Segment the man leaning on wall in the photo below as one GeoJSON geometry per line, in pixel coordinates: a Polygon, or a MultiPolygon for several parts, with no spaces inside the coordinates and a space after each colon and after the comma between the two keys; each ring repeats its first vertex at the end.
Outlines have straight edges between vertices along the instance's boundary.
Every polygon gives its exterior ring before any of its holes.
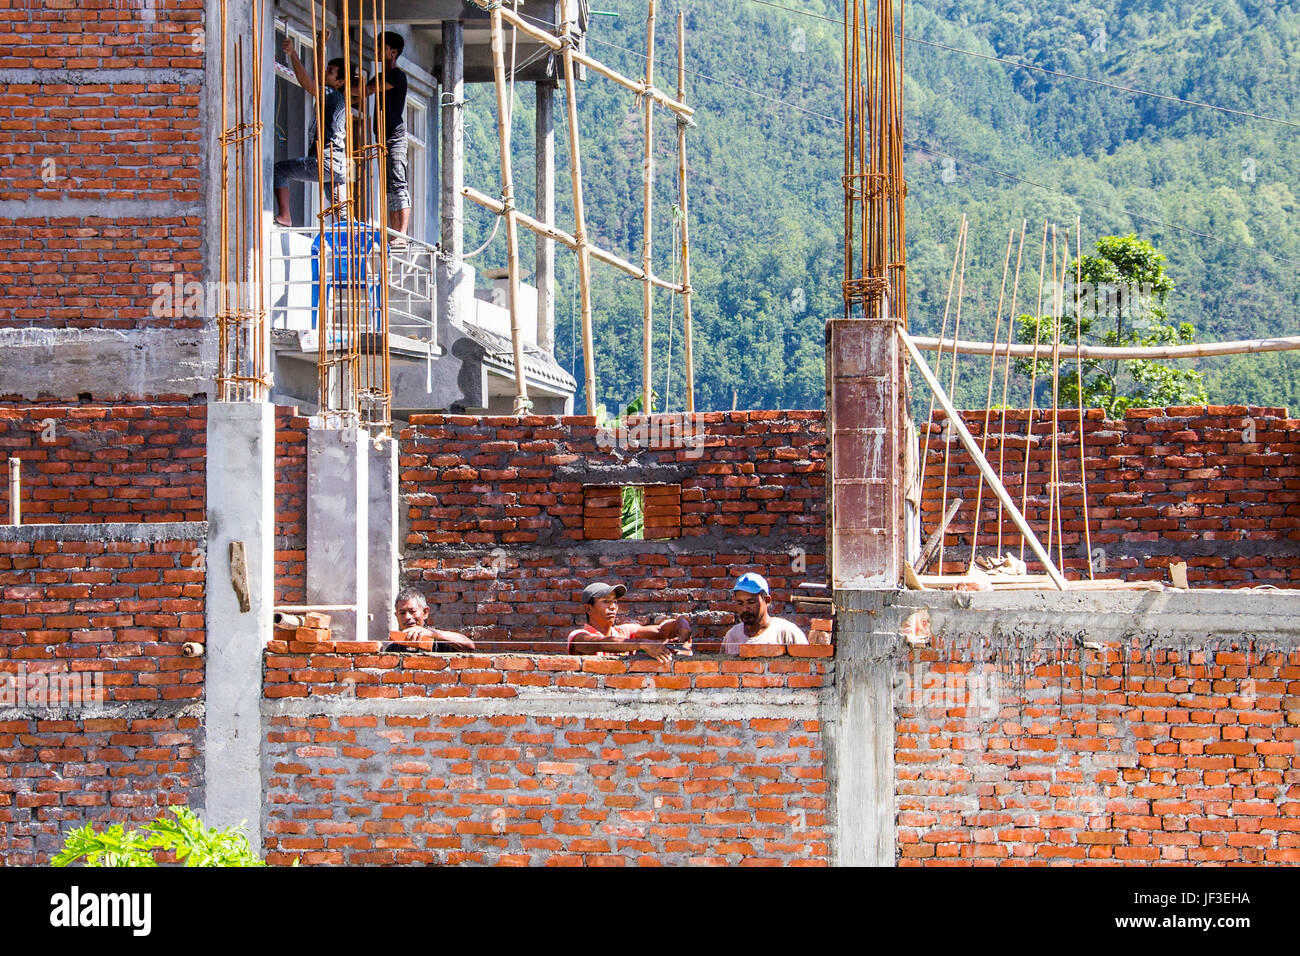
{"type": "Polygon", "coordinates": [[[690,619],[684,615],[669,619],[654,625],[645,625],[634,622],[618,623],[619,601],[627,592],[625,585],[596,582],[587,586],[581,594],[586,623],[568,634],[567,653],[580,655],[642,652],[663,663],[671,661],[676,654],[690,654],[690,619]]]}
{"type": "Polygon", "coordinates": [[[416,650],[457,652],[476,650],[473,641],[465,635],[428,626],[429,610],[427,600],[422,593],[412,587],[400,591],[396,597],[394,610],[400,634],[394,634],[394,639],[385,650],[400,651],[416,650]]]}
{"type": "Polygon", "coordinates": [[[797,625],[785,619],[770,615],[771,594],[768,583],[760,574],[750,572],[740,576],[733,587],[732,594],[739,606],[738,623],[728,630],[723,641],[723,653],[738,654],[741,646],[747,644],[809,644],[807,637],[797,625]]]}

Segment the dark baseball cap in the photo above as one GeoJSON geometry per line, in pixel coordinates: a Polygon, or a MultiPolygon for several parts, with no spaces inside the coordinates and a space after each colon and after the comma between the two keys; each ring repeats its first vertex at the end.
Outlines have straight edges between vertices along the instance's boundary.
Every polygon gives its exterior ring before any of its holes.
{"type": "Polygon", "coordinates": [[[582,600],[583,604],[589,604],[600,598],[611,594],[616,598],[620,598],[625,595],[627,590],[623,584],[611,585],[601,582],[595,582],[585,587],[582,593],[582,600]]]}

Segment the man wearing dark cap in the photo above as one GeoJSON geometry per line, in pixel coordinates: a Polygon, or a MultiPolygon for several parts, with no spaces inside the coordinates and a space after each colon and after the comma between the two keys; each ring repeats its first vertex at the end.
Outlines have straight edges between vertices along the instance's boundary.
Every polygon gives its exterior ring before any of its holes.
{"type": "Polygon", "coordinates": [[[750,572],[739,576],[731,592],[739,605],[739,622],[726,633],[723,642],[723,653],[738,654],[741,644],[808,644],[807,637],[798,626],[785,619],[768,615],[768,610],[771,599],[770,589],[765,579],[757,573],[750,572]]]}
{"type": "Polygon", "coordinates": [[[620,584],[613,585],[597,582],[586,586],[581,595],[587,620],[585,624],[569,633],[567,645],[569,654],[625,653],[641,651],[660,662],[672,661],[675,649],[684,649],[692,628],[686,615],[667,620],[657,625],[641,625],[634,622],[616,623],[618,612],[618,600],[626,594],[626,587],[620,584]]]}

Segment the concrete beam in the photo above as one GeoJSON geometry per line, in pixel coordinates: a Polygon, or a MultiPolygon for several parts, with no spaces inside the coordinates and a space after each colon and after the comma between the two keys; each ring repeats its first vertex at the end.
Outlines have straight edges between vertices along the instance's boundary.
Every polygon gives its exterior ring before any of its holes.
{"type": "Polygon", "coordinates": [[[160,330],[48,329],[24,328],[0,330],[0,393],[28,398],[72,398],[87,392],[96,400],[109,400],[168,394],[177,395],[212,394],[216,358],[214,337],[205,330],[160,330]]]}
{"type": "Polygon", "coordinates": [[[893,703],[893,675],[897,664],[900,612],[889,605],[892,593],[878,590],[834,591],[836,611],[836,693],[824,699],[824,724],[828,737],[826,749],[835,843],[831,851],[834,866],[891,866],[895,865],[896,819],[894,768],[895,725],[893,703]]]}
{"type": "Polygon", "coordinates": [[[386,641],[391,628],[396,625],[391,612],[399,586],[399,541],[397,441],[391,438],[379,438],[367,443],[368,493],[367,529],[368,533],[367,572],[368,576],[369,640],[386,641]]]}
{"type": "Polygon", "coordinates": [[[312,427],[308,432],[307,489],[306,603],[331,606],[350,605],[353,611],[331,611],[333,640],[361,640],[370,632],[366,610],[368,599],[368,522],[369,484],[368,435],[359,428],[329,429],[312,427]]]}
{"type": "Polygon", "coordinates": [[[208,552],[207,556],[206,625],[205,816],[208,826],[246,825],[255,851],[260,853],[262,798],[260,767],[262,732],[260,718],[263,649],[270,638],[274,589],[274,407],[268,404],[212,404],[208,410],[207,449],[210,462],[221,464],[207,469],[208,552]],[[232,545],[236,543],[242,545],[245,573],[243,581],[232,581],[232,545]]]}

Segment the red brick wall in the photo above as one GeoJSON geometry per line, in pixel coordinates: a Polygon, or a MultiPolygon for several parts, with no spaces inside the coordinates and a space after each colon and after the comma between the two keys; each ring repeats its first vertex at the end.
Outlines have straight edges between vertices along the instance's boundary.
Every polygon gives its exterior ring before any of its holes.
{"type": "Polygon", "coordinates": [[[1024,640],[1011,659],[968,648],[913,650],[896,694],[897,858],[902,865],[997,863],[1300,863],[1300,807],[1293,790],[1300,768],[1300,651],[1259,651],[1250,644],[1203,650],[1108,643],[1103,652],[1024,640]]]}
{"type": "Polygon", "coordinates": [[[275,422],[275,600],[277,604],[302,604],[305,600],[307,449],[307,435],[308,419],[297,414],[297,408],[292,406],[276,406],[275,422]]]}
{"type": "Polygon", "coordinates": [[[268,779],[267,855],[274,863],[462,863],[556,865],[826,865],[829,861],[826,782],[819,720],[781,715],[767,687],[814,694],[830,681],[830,647],[754,648],[762,657],[679,660],[670,665],[614,659],[509,655],[380,655],[376,645],[344,645],[326,653],[268,651],[265,692],[270,701],[309,696],[336,704],[329,714],[271,716],[264,757],[268,779]],[[673,720],[630,704],[597,718],[572,698],[584,694],[597,706],[634,690],[652,702],[657,694],[687,691],[748,703],[752,714],[673,720]],[[491,713],[471,707],[401,715],[375,713],[366,699],[425,697],[498,699],[491,713]]]}
{"type": "Polygon", "coordinates": [[[186,282],[199,282],[203,276],[202,225],[198,216],[131,217],[107,219],[94,216],[57,218],[45,216],[21,218],[0,223],[0,302],[8,303],[0,312],[0,327],[77,328],[163,328],[202,329],[208,311],[186,316],[184,303],[169,316],[155,316],[156,282],[173,282],[173,269],[183,274],[186,282]]]}
{"type": "Polygon", "coordinates": [[[151,0],[146,4],[123,4],[105,1],[88,6],[75,0],[49,0],[39,5],[14,4],[0,12],[0,35],[3,39],[0,69],[75,69],[98,68],[131,69],[202,68],[203,54],[194,50],[194,30],[203,24],[204,0],[151,0]]]}
{"type": "MultiPolygon", "coordinates": [[[[201,524],[190,536],[167,540],[77,540],[62,529],[0,529],[0,672],[8,682],[9,707],[0,703],[0,863],[8,865],[43,863],[60,847],[66,830],[82,824],[152,819],[167,804],[201,802],[201,717],[188,711],[203,699],[204,658],[182,656],[184,642],[204,642],[205,573],[193,563],[205,546],[201,524]],[[89,674],[87,690],[102,679],[103,705],[91,707],[65,706],[51,710],[29,698],[25,706],[15,693],[18,678],[37,674],[89,674]]],[[[103,537],[126,537],[128,529],[119,529],[103,537]]]]}
{"type": "Polygon", "coordinates": [[[40,3],[7,4],[0,12],[0,68],[31,73],[27,81],[11,84],[0,92],[0,162],[5,168],[0,200],[85,202],[84,211],[27,215],[0,224],[0,322],[0,327],[83,328],[202,327],[201,316],[158,317],[153,314],[154,282],[182,272],[188,282],[204,280],[202,217],[176,207],[202,201],[201,98],[205,52],[215,50],[218,30],[204,36],[204,0],[150,0],[146,3],[82,3],[77,0],[52,0],[40,3]],[[159,202],[156,212],[141,208],[123,216],[96,207],[98,202],[140,203],[159,202]]]}
{"type": "MultiPolygon", "coordinates": [[[[161,401],[151,404],[0,404],[0,454],[21,459],[23,524],[202,521],[206,518],[206,405],[161,401]]],[[[0,485],[0,513],[8,518],[9,486],[7,469],[0,485]]]]}
{"type": "MultiPolygon", "coordinates": [[[[1130,410],[1123,421],[1104,421],[1099,411],[1088,412],[1084,427],[1089,531],[1098,577],[1168,581],[1168,564],[1186,560],[1192,586],[1227,587],[1269,584],[1300,587],[1300,420],[1288,418],[1285,409],[1233,406],[1130,410]]],[[[1061,540],[1070,577],[1087,576],[1077,413],[1061,412],[1058,439],[1062,487],[1061,540]]],[[[948,501],[960,496],[964,501],[945,539],[945,572],[960,573],[968,559],[980,475],[954,436],[947,474],[948,501]]],[[[1052,458],[1051,421],[1037,412],[1030,456],[1026,516],[1046,546],[1048,535],[1048,486],[1052,458]]],[[[1004,480],[1018,507],[1022,501],[1026,411],[1008,412],[1004,480]]],[[[944,475],[943,444],[936,425],[931,437],[924,489],[924,533],[928,536],[939,522],[944,475]]],[[[989,487],[984,487],[979,547],[993,551],[997,538],[998,508],[989,487]]],[[[1001,452],[1001,412],[995,412],[990,421],[987,457],[996,469],[1001,452]]],[[[1009,519],[1003,517],[1003,550],[1020,554],[1020,539],[1009,519]]],[[[982,442],[984,412],[963,412],[963,421],[982,442]]],[[[1027,549],[1031,570],[1041,570],[1027,549]]]]}
{"type": "Polygon", "coordinates": [[[641,619],[688,611],[697,612],[702,642],[716,642],[733,621],[728,591],[737,574],[756,569],[767,577],[780,606],[776,610],[808,629],[809,616],[791,609],[790,600],[801,582],[825,580],[825,436],[823,412],[762,411],[700,414],[684,429],[699,442],[676,447],[619,447],[609,433],[598,434],[593,418],[416,416],[400,436],[399,465],[407,531],[403,567],[405,583],[421,588],[430,600],[432,618],[438,626],[460,629],[490,648],[518,646],[555,650],[582,615],[577,596],[592,580],[622,580],[630,589],[624,613],[641,619]],[[591,540],[583,532],[584,487],[680,485],[680,538],[653,541],[591,540]]]}

